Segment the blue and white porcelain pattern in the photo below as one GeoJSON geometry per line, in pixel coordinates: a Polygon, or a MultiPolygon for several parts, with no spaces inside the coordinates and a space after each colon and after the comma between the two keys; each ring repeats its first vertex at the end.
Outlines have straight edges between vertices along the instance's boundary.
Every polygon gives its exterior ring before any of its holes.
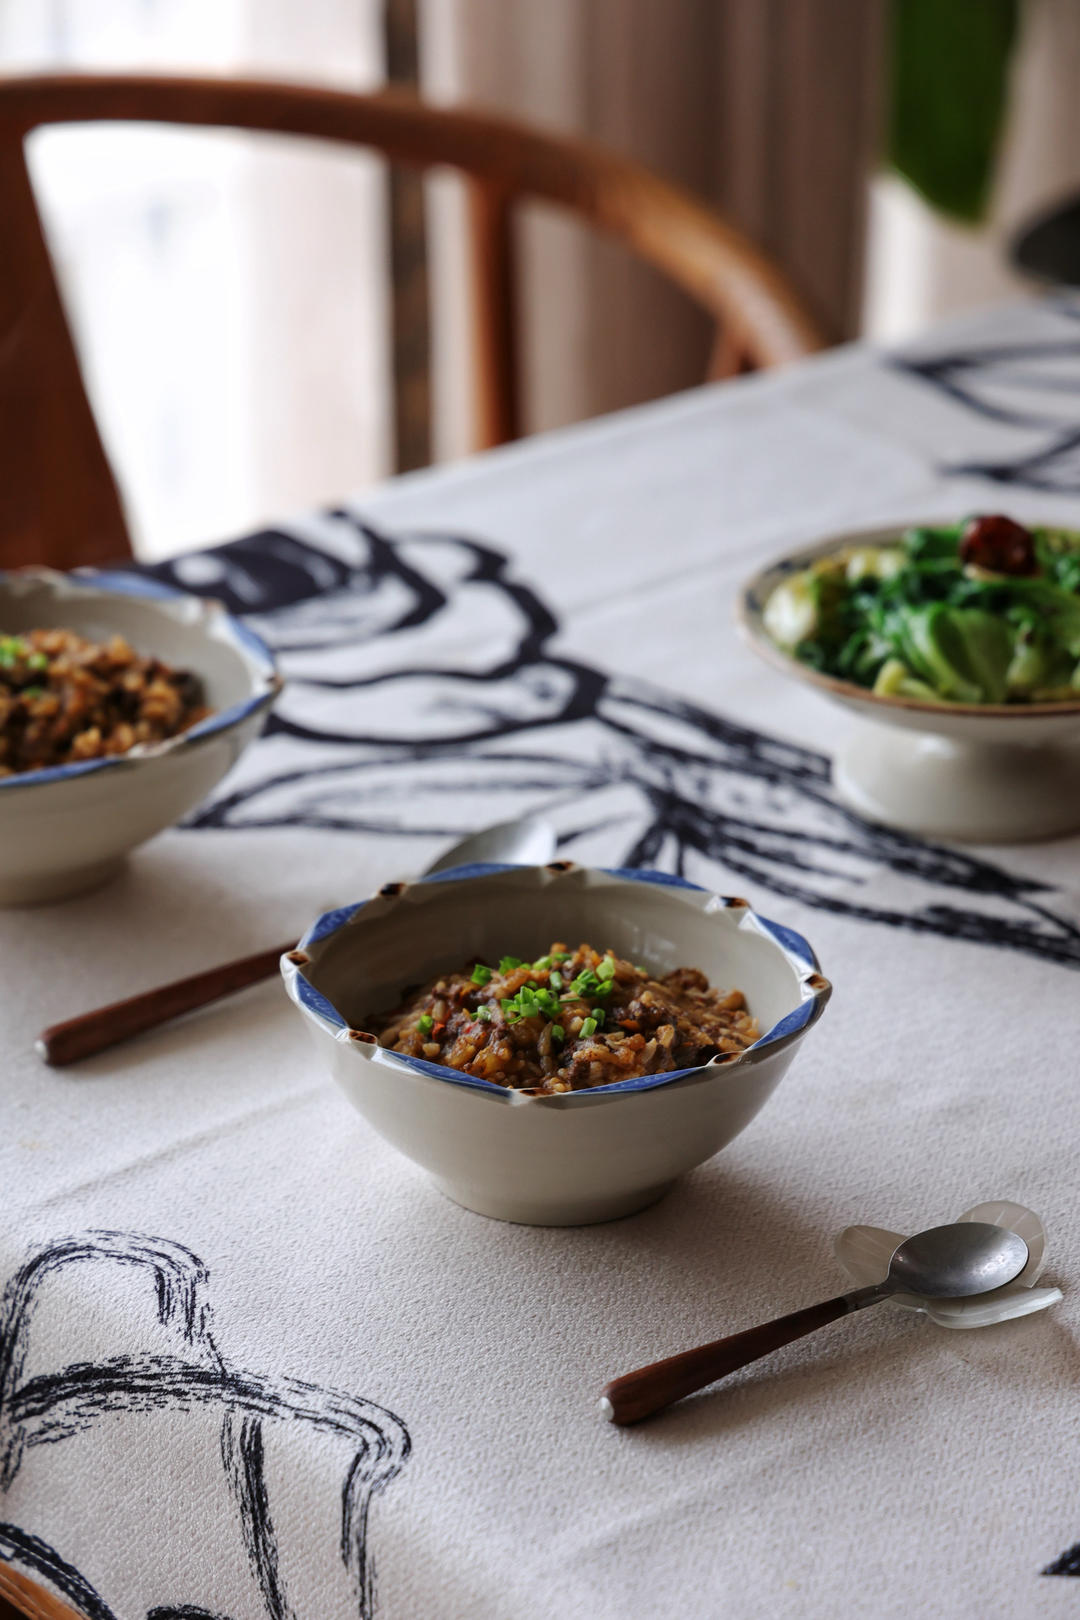
{"type": "Polygon", "coordinates": [[[791,1062],[796,1045],[822,1014],[832,989],[803,937],[754,913],[745,901],[720,896],[662,872],[590,869],[558,861],[547,867],[468,867],[410,884],[389,884],[372,900],[324,914],[281,962],[285,985],[350,1100],[380,1134],[429,1171],[444,1193],[479,1213],[531,1224],[582,1224],[630,1213],[659,1198],[677,1175],[708,1158],[736,1136],[764,1104],[791,1062]],[[556,938],[596,941],[663,973],[681,964],[700,967],[714,984],[740,987],[765,1033],[749,1050],[692,1068],[559,1095],[527,1095],[437,1064],[388,1052],[363,1029],[365,1015],[396,1003],[405,984],[420,982],[472,955],[495,959],[510,949],[538,954],[556,938]]]}
{"type": "Polygon", "coordinates": [[[174,666],[193,670],[202,679],[212,713],[181,735],[115,755],[0,779],[0,904],[29,903],[64,898],[93,886],[114,873],[130,850],[178,820],[217,785],[258,730],[281,685],[272,655],[260,638],[216,601],[193,597],[138,574],[83,569],[67,575],[43,568],[0,574],[0,622],[7,634],[41,626],[69,628],[96,640],[120,633],[142,652],[153,653],[174,666]]]}

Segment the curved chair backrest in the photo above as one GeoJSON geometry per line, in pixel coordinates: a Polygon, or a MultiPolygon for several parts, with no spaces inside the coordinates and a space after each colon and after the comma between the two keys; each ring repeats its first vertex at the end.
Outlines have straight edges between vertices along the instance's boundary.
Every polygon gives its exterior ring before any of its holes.
{"type": "Polygon", "coordinates": [[[777,268],[748,240],[695,198],[628,160],[587,141],[548,134],[492,113],[429,106],[402,91],[358,94],[286,83],[168,76],[24,76],[0,82],[0,196],[5,238],[0,260],[0,564],[41,560],[60,567],[118,557],[130,549],[119,496],[90,411],[27,174],[21,145],[26,134],[40,125],[107,120],[237,128],[362,145],[406,166],[453,166],[475,182],[471,207],[479,448],[501,443],[517,434],[517,372],[514,349],[514,281],[510,215],[515,200],[528,197],[563,206],[623,242],[680,286],[715,319],[718,334],[710,376],[783,363],[821,349],[826,339],[777,268]]]}

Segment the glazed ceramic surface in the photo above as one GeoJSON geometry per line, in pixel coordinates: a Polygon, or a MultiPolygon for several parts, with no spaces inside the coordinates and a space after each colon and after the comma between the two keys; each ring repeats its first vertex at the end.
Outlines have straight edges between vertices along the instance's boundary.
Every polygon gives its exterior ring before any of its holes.
{"type": "MultiPolygon", "coordinates": [[[[744,588],[739,607],[740,624],[754,647],[771,662],[858,716],[859,723],[835,761],[834,779],[839,793],[862,816],[922,834],[971,841],[1008,842],[1056,836],[1080,827],[1080,700],[1054,703],[1002,705],[938,704],[873,692],[812,669],[778,647],[764,629],[763,612],[771,592],[785,578],[821,558],[844,549],[893,543],[903,530],[895,526],[832,535],[765,567],[744,588]]],[[[954,523],[954,516],[928,521],[954,523]]]]}
{"type": "Polygon", "coordinates": [[[632,1213],[658,1198],[679,1174],[713,1156],[750,1122],[784,1075],[801,1040],[823,1011],[831,990],[803,937],[757,915],[741,900],[718,896],[662,873],[601,871],[558,862],[548,867],[469,867],[410,884],[392,884],[371,900],[320,917],[281,966],[287,991],[305,1018],[325,1061],[353,1104],[382,1136],[429,1172],[443,1193],[480,1214],[531,1224],[582,1224],[632,1213]],[[552,1096],[528,1096],[423,1060],[402,1057],[381,1048],[364,1028],[365,1015],[393,1007],[405,988],[477,957],[541,954],[557,939],[594,942],[662,974],[680,965],[699,967],[714,985],[742,988],[764,1034],[746,1053],[715,1059],[697,1068],[552,1096]]]}
{"type": "Polygon", "coordinates": [[[117,870],[128,852],[182,817],[218,783],[256,733],[281,684],[264,644],[217,603],[186,596],[139,576],[82,569],[68,576],[42,569],[0,575],[0,627],[6,635],[37,627],[63,627],[99,641],[120,633],[139,651],[200,675],[213,713],[179,737],[133,749],[129,753],[0,779],[0,904],[32,903],[68,897],[102,882],[117,870]]]}
{"type": "MultiPolygon", "coordinates": [[[[1011,1283],[987,1295],[955,1299],[929,1298],[906,1294],[893,1295],[890,1303],[925,1313],[940,1326],[957,1329],[981,1327],[1037,1312],[1062,1299],[1062,1292],[1055,1286],[1035,1287],[1045,1263],[1046,1235],[1041,1219],[1028,1208],[1010,1201],[990,1201],[975,1206],[956,1218],[960,1222],[984,1222],[1014,1232],[1028,1244],[1028,1261],[1018,1277],[1011,1283]]],[[[891,1257],[905,1236],[891,1231],[867,1226],[847,1227],[836,1240],[835,1248],[838,1260],[855,1283],[862,1286],[880,1281],[887,1273],[891,1257]]]]}

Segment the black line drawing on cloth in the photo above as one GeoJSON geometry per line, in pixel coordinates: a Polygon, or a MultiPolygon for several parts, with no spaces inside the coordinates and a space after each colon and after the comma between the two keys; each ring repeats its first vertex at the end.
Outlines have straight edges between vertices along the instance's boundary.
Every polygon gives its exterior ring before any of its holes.
{"type": "Polygon", "coordinates": [[[1076,1542],[1040,1572],[1044,1575],[1053,1576],[1067,1576],[1080,1577],[1080,1542],[1076,1542]]]}
{"type": "MultiPolygon", "coordinates": [[[[900,355],[889,358],[892,368],[936,389],[956,404],[987,421],[1027,431],[1021,451],[940,465],[938,471],[948,476],[981,476],[1002,484],[1060,493],[1080,492],[1080,387],[1077,380],[1080,358],[1080,342],[1070,334],[1057,339],[989,344],[921,357],[900,355]],[[1040,435],[1035,443],[1028,436],[1033,430],[1040,435]]],[[[1057,315],[1069,313],[1058,307],[1057,315]]]]}
{"type": "MultiPolygon", "coordinates": [[[[270,1620],[298,1620],[268,1482],[267,1452],[288,1425],[331,1440],[344,1462],[338,1494],[338,1522],[327,1538],[327,1561],[336,1560],[358,1620],[370,1620],[374,1606],[374,1573],[367,1538],[371,1500],[397,1476],[410,1452],[410,1438],[402,1419],[374,1403],[290,1378],[261,1376],[228,1364],[211,1333],[207,1269],[189,1249],[168,1240],[121,1232],[95,1231],[59,1240],[36,1252],[11,1278],[0,1300],[0,1494],[10,1493],[23,1468],[48,1454],[38,1449],[98,1439],[120,1419],[133,1422],[132,1461],[145,1441],[138,1419],[164,1413],[186,1425],[198,1413],[210,1414],[216,1464],[226,1482],[226,1514],[235,1527],[255,1592],[270,1620]],[[168,1348],[101,1357],[35,1372],[34,1319],[50,1279],[67,1267],[107,1267],[106,1282],[133,1270],[154,1289],[155,1332],[168,1348]]],[[[37,1531],[0,1523],[0,1559],[47,1583],[91,1620],[115,1620],[107,1599],[37,1531]]],[[[185,1600],[197,1594],[176,1594],[183,1601],[150,1607],[147,1620],[222,1620],[215,1611],[185,1600]]]]}
{"type": "Polygon", "coordinates": [[[945,470],[955,475],[981,476],[1002,484],[1011,484],[1050,492],[1071,493],[1080,492],[1080,428],[1054,439],[1044,447],[1009,462],[973,462],[955,465],[945,470]]]}
{"type": "Polygon", "coordinates": [[[484,542],[441,533],[387,537],[346,512],[319,518],[317,536],[276,531],[155,567],[153,572],[184,589],[204,590],[243,610],[276,651],[288,684],[266,731],[220,790],[186,823],[193,831],[292,826],[356,833],[453,838],[482,824],[539,808],[555,820],[564,853],[601,865],[662,866],[710,886],[736,877],[767,892],[870,924],[959,939],[1080,968],[1080,926],[1058,907],[1053,887],[976,856],[865,822],[836,800],[825,755],[752,729],[646,682],[612,674],[556,650],[558,623],[552,611],[498,549],[484,542]]]}

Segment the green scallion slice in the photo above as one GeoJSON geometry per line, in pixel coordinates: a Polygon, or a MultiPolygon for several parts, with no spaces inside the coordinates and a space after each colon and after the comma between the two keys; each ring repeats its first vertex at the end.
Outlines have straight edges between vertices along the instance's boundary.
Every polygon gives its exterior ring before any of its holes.
{"type": "Polygon", "coordinates": [[[504,974],[525,965],[522,959],[507,955],[501,958],[499,964],[499,973],[504,974]]]}
{"type": "Polygon", "coordinates": [[[614,978],[616,969],[614,958],[609,953],[599,964],[596,970],[598,978],[603,981],[610,981],[614,978]]]}
{"type": "Polygon", "coordinates": [[[596,1019],[592,1017],[588,1017],[583,1021],[580,1032],[581,1038],[588,1038],[595,1034],[597,1027],[597,1023],[596,1019]]]}
{"type": "Polygon", "coordinates": [[[493,976],[493,970],[489,967],[481,963],[477,963],[473,968],[471,978],[472,983],[481,986],[487,985],[493,976]]]}

